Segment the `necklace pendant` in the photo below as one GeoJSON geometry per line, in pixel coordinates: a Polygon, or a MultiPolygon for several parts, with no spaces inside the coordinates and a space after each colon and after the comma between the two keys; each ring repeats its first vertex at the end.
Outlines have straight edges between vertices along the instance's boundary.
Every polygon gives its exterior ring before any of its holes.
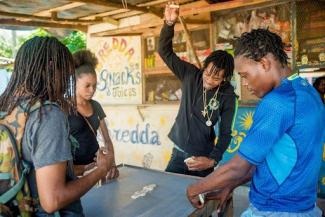
{"type": "Polygon", "coordinates": [[[212,98],[209,103],[209,105],[208,105],[211,110],[217,110],[219,107],[219,101],[214,98],[212,98]]]}
{"type": "Polygon", "coordinates": [[[207,113],[206,109],[205,109],[202,111],[201,112],[204,118],[205,116],[206,118],[207,113]]]}
{"type": "Polygon", "coordinates": [[[212,124],[211,120],[207,120],[206,123],[206,124],[208,127],[212,126],[212,124]]]}

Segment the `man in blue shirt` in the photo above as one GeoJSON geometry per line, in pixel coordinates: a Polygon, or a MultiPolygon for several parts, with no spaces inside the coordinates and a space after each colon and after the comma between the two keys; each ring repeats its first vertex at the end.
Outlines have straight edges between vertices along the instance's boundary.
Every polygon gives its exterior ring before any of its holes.
{"type": "Polygon", "coordinates": [[[292,75],[291,71],[287,64],[288,57],[284,51],[284,46],[280,37],[266,29],[258,29],[242,35],[237,41],[235,49],[235,68],[243,80],[243,84],[247,87],[249,91],[261,99],[256,109],[252,126],[240,147],[237,155],[228,163],[220,167],[211,175],[188,187],[188,198],[195,207],[203,207],[199,202],[198,194],[214,190],[220,190],[212,196],[221,200],[222,205],[232,190],[239,185],[251,179],[251,184],[249,198],[251,203],[248,209],[243,213],[241,217],[256,216],[286,216],[290,217],[303,216],[321,216],[321,212],[315,204],[317,193],[317,181],[321,163],[322,147],[324,140],[324,126],[325,114],[324,107],[318,94],[314,88],[296,74],[292,75]]]}

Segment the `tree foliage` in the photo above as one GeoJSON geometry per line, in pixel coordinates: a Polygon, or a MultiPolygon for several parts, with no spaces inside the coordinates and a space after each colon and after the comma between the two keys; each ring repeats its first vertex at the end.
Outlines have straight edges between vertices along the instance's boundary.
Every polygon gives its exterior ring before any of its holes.
{"type": "Polygon", "coordinates": [[[13,46],[9,43],[2,37],[0,37],[0,55],[1,57],[12,58],[13,56],[13,46]]]}
{"type": "Polygon", "coordinates": [[[40,36],[43,37],[47,36],[51,36],[51,34],[44,29],[40,28],[37,28],[37,29],[30,34],[30,35],[22,37],[22,36],[17,38],[18,44],[17,42],[18,47],[17,49],[25,42],[30,39],[36,36],[40,36]]]}
{"type": "MultiPolygon", "coordinates": [[[[20,46],[26,41],[34,37],[35,36],[39,36],[43,37],[48,36],[52,36],[51,33],[42,28],[38,28],[29,35],[27,36],[21,37],[17,37],[17,48],[13,47],[13,45],[9,43],[2,37],[0,37],[0,56],[10,58],[14,58],[14,51],[19,49],[20,46]]],[[[73,31],[68,35],[62,38],[57,38],[65,45],[66,45],[69,50],[73,53],[81,49],[85,49],[86,47],[86,34],[82,32],[78,31],[73,31]]]]}
{"type": "Polygon", "coordinates": [[[62,39],[61,42],[67,46],[70,51],[71,52],[73,53],[79,50],[87,48],[86,47],[86,34],[82,32],[78,31],[74,31],[67,36],[62,39]]]}

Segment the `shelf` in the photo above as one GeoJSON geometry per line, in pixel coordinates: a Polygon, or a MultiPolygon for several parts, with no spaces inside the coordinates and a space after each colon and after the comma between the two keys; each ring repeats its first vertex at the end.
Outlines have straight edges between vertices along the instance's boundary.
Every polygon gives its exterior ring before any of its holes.
{"type": "Polygon", "coordinates": [[[164,101],[150,102],[146,101],[144,105],[146,106],[150,106],[165,105],[179,105],[180,103],[180,101],[178,100],[176,101],[164,101]]]}
{"type": "MultiPolygon", "coordinates": [[[[320,63],[322,64],[310,65],[305,65],[297,66],[297,68],[300,72],[300,70],[315,69],[318,68],[320,69],[325,68],[325,63],[320,63]]],[[[307,71],[302,71],[305,72],[309,72],[307,71]]]]}
{"type": "Polygon", "coordinates": [[[169,70],[167,66],[165,67],[158,67],[150,69],[144,69],[143,71],[145,76],[150,76],[161,75],[165,75],[174,76],[174,74],[170,71],[172,70],[169,70]]]}

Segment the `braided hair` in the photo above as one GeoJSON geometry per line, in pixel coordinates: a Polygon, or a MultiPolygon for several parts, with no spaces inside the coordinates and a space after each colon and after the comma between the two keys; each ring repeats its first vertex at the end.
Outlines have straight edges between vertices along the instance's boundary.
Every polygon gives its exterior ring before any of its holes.
{"type": "Polygon", "coordinates": [[[224,70],[224,77],[226,81],[230,81],[233,75],[234,65],[234,60],[231,54],[227,53],[226,51],[220,50],[215,50],[217,51],[213,51],[204,61],[204,69],[206,69],[210,63],[213,63],[213,65],[211,69],[211,73],[214,74],[218,73],[219,71],[224,70]]]}
{"type": "Polygon", "coordinates": [[[87,50],[82,50],[78,51],[73,54],[73,58],[75,63],[76,73],[76,77],[79,77],[83,74],[89,74],[96,75],[96,73],[95,69],[98,63],[98,61],[96,57],[91,51],[87,50]]]}
{"type": "Polygon", "coordinates": [[[259,61],[269,53],[273,54],[273,55],[283,66],[288,64],[288,57],[284,50],[284,44],[282,41],[281,37],[267,29],[256,29],[249,32],[243,33],[240,38],[237,39],[235,45],[235,57],[241,55],[247,58],[254,59],[252,60],[259,61]]]}
{"type": "Polygon", "coordinates": [[[325,76],[321,76],[323,77],[319,77],[314,81],[313,86],[313,87],[319,91],[319,87],[322,81],[325,80],[325,76]]]}
{"type": "Polygon", "coordinates": [[[65,113],[75,110],[76,101],[75,96],[75,72],[72,55],[66,47],[54,37],[40,37],[36,36],[24,43],[18,51],[15,61],[12,75],[7,87],[0,97],[0,111],[10,112],[21,103],[27,99],[27,110],[38,101],[42,104],[46,101],[49,101],[57,103],[65,113]]]}

